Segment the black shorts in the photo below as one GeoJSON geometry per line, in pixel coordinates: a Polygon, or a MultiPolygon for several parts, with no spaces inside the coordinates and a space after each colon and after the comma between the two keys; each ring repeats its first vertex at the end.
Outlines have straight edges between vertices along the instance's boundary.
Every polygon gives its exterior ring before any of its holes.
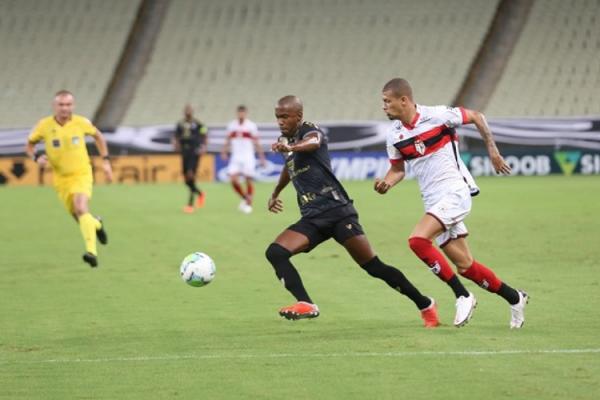
{"type": "Polygon", "coordinates": [[[309,247],[303,252],[309,252],[321,243],[333,237],[338,243],[342,244],[348,239],[355,236],[364,235],[363,229],[359,222],[358,214],[352,204],[343,206],[332,209],[312,218],[303,217],[297,222],[289,226],[288,229],[305,235],[309,240],[309,247]]]}
{"type": "Polygon", "coordinates": [[[198,154],[192,153],[188,154],[184,153],[182,155],[182,171],[185,175],[188,171],[192,171],[194,174],[196,173],[200,157],[198,154]]]}

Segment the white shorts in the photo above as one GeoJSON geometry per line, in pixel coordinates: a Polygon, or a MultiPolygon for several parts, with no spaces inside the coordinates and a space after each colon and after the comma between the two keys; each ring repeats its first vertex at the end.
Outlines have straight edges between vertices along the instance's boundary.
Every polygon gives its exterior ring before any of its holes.
{"type": "Polygon", "coordinates": [[[236,158],[231,159],[228,165],[228,175],[236,175],[241,174],[247,177],[253,178],[255,175],[256,164],[256,160],[253,155],[252,157],[236,158]]]}
{"type": "Polygon", "coordinates": [[[426,205],[426,213],[437,219],[444,227],[445,231],[435,238],[437,243],[440,247],[446,246],[451,240],[467,236],[468,232],[467,228],[463,221],[469,215],[471,208],[471,197],[468,188],[465,189],[449,192],[444,195],[436,202],[430,205],[426,205]]]}

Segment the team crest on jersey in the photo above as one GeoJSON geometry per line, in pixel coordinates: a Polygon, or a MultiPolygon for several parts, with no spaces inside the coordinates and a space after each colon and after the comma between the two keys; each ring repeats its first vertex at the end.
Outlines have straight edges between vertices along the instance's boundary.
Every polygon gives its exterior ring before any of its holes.
{"type": "Polygon", "coordinates": [[[58,139],[53,139],[52,141],[52,145],[55,149],[56,148],[60,147],[60,140],[58,139]]]}
{"type": "Polygon", "coordinates": [[[426,150],[426,146],[425,146],[424,142],[419,139],[417,139],[414,143],[415,149],[419,154],[424,155],[426,150]]]}

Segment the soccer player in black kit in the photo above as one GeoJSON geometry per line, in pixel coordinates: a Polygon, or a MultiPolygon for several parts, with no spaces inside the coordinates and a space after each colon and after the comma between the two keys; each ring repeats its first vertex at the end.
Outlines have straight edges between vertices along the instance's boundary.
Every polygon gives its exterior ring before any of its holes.
{"type": "Polygon", "coordinates": [[[182,210],[187,213],[192,213],[194,210],[194,198],[197,194],[196,204],[198,208],[203,207],[205,202],[205,194],[197,187],[195,182],[197,169],[201,154],[205,154],[206,150],[206,144],[207,128],[197,119],[193,115],[193,110],[190,105],[186,105],[184,111],[184,117],[177,125],[173,142],[176,152],[180,152],[182,159],[182,172],[186,186],[189,188],[190,192],[187,205],[182,210]]]}
{"type": "Polygon", "coordinates": [[[296,190],[301,216],[300,220],[283,231],[266,250],[266,257],[272,265],[278,278],[289,292],[297,299],[297,303],[279,310],[281,316],[292,320],[318,317],[319,310],[307,293],[298,272],[290,261],[291,257],[300,252],[308,252],[326,240],[333,238],[346,249],[351,256],[369,275],[383,280],[390,286],[411,299],[419,309],[425,326],[433,328],[439,325],[435,301],[421,294],[398,269],[385,264],[375,255],[359,222],[358,215],[347,193],[332,171],[327,145],[327,139],[319,127],[303,120],[303,104],[297,96],[285,96],[279,100],[275,109],[275,115],[282,135],[279,141],[271,146],[273,151],[283,153],[286,162],[277,184],[268,202],[268,210],[275,213],[283,211],[283,204],[278,196],[291,180],[296,190]]]}

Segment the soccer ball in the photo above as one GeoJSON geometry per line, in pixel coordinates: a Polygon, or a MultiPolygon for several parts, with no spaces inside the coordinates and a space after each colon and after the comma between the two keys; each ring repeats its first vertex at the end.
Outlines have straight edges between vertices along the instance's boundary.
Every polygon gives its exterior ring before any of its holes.
{"type": "Polygon", "coordinates": [[[182,280],[191,286],[198,287],[204,286],[211,282],[214,279],[216,271],[216,266],[213,260],[207,255],[201,252],[196,252],[185,257],[180,266],[180,273],[182,280]]]}

